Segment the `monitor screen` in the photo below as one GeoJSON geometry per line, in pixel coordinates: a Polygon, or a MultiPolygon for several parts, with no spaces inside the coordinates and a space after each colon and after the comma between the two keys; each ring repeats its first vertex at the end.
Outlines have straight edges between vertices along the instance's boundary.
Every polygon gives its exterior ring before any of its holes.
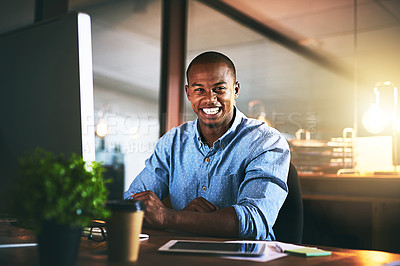
{"type": "Polygon", "coordinates": [[[94,161],[95,157],[94,126],[92,54],[90,17],[86,14],[80,13],[73,13],[66,16],[53,19],[0,35],[0,84],[1,88],[0,137],[0,213],[6,213],[8,193],[18,172],[18,158],[26,152],[32,151],[38,146],[57,154],[62,152],[66,155],[74,152],[83,156],[86,161],[94,161]]]}

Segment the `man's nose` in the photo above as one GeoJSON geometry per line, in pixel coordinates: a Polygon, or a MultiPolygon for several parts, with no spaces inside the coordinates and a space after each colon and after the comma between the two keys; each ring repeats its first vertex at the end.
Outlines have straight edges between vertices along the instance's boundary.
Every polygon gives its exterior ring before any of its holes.
{"type": "Polygon", "coordinates": [[[210,90],[205,96],[206,99],[204,100],[211,102],[215,102],[217,100],[216,93],[212,90],[210,90]]]}

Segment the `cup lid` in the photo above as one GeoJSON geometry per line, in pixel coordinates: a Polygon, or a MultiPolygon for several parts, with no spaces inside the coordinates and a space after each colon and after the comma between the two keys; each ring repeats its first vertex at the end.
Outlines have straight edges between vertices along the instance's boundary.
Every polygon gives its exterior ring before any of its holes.
{"type": "Polygon", "coordinates": [[[107,201],[106,206],[112,211],[129,211],[133,212],[138,211],[142,211],[145,209],[143,204],[142,201],[134,200],[130,200],[113,200],[107,201]]]}

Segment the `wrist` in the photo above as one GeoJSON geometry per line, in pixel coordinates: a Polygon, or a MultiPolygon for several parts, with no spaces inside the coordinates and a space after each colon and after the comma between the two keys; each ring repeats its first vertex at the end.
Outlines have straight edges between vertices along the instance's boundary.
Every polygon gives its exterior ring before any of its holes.
{"type": "Polygon", "coordinates": [[[173,227],[174,224],[176,224],[177,216],[177,211],[172,209],[167,208],[165,209],[164,218],[164,228],[169,228],[173,227]]]}

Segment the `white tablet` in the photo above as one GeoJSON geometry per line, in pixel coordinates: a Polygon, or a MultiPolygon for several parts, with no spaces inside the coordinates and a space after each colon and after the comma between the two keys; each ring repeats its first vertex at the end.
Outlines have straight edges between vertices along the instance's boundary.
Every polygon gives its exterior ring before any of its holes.
{"type": "Polygon", "coordinates": [[[160,252],[164,252],[204,254],[222,255],[235,256],[259,256],[263,255],[266,247],[266,243],[242,242],[233,242],[211,241],[205,241],[183,240],[171,240],[158,249],[160,252]]]}

